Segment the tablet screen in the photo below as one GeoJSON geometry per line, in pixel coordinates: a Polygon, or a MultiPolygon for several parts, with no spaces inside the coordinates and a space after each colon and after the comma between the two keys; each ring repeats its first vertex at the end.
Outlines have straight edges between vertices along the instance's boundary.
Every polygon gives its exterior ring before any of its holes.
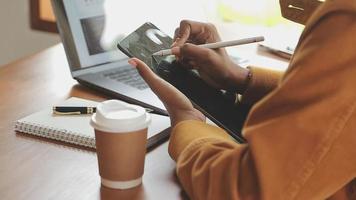
{"type": "Polygon", "coordinates": [[[144,62],[154,70],[154,66],[162,61],[162,60],[167,59],[168,56],[152,56],[152,54],[160,50],[169,49],[173,41],[171,37],[170,37],[164,33],[151,23],[147,22],[141,26],[118,43],[118,48],[130,57],[134,56],[138,58],[144,62]]]}

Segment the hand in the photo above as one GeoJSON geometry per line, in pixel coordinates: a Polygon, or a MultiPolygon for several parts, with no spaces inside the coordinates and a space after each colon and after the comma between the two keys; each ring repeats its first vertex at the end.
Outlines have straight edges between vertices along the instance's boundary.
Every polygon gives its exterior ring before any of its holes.
{"type": "Polygon", "coordinates": [[[187,97],[170,84],[156,75],[145,63],[140,60],[136,58],[133,58],[128,61],[131,65],[136,67],[139,73],[146,82],[163,103],[168,111],[171,121],[172,127],[178,123],[185,120],[194,120],[205,121],[205,117],[199,110],[195,109],[187,97]]]}
{"type": "Polygon", "coordinates": [[[172,53],[176,56],[178,61],[183,63],[183,65],[189,69],[196,69],[199,73],[202,79],[215,88],[227,90],[240,93],[241,94],[245,91],[247,76],[248,78],[248,70],[239,66],[232,61],[228,55],[225,49],[222,48],[213,50],[212,49],[202,48],[196,45],[197,44],[213,43],[221,40],[217,30],[214,25],[205,23],[184,20],[180,23],[180,27],[175,30],[174,42],[172,45],[172,53]]]}

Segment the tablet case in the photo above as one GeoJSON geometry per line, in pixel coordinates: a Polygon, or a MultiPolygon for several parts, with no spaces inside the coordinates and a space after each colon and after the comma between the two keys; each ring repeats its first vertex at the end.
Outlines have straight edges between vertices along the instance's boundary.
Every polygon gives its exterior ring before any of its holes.
{"type": "Polygon", "coordinates": [[[194,71],[185,69],[177,62],[170,63],[163,60],[157,65],[156,69],[159,76],[174,86],[191,100],[192,104],[200,111],[212,121],[225,130],[235,139],[242,144],[245,141],[241,134],[241,130],[248,111],[242,107],[238,107],[235,103],[235,94],[226,93],[218,89],[213,88],[203,81],[194,71]]]}

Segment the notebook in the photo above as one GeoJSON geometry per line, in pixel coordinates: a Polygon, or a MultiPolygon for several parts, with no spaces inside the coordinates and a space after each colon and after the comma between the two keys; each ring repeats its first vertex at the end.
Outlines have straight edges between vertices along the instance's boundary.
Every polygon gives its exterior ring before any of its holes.
{"type": "MultiPolygon", "coordinates": [[[[93,128],[89,125],[91,115],[53,115],[52,107],[32,114],[16,121],[15,126],[15,131],[52,139],[91,148],[95,148],[95,136],[93,128]]],[[[168,139],[170,131],[169,132],[170,122],[169,117],[150,113],[152,121],[148,129],[148,136],[147,149],[152,148],[168,139]]],[[[96,106],[98,102],[72,97],[61,103],[55,106],[96,106]]]]}

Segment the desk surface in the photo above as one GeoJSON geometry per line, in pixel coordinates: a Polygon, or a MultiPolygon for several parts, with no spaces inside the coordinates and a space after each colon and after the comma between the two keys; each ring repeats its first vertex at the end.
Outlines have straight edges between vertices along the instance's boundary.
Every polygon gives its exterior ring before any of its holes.
{"type": "MultiPolygon", "coordinates": [[[[0,126],[0,193],[1,199],[156,199],[184,199],[185,196],[175,176],[175,164],[170,158],[167,152],[167,142],[147,154],[145,166],[145,172],[142,186],[135,189],[122,191],[112,190],[101,187],[96,155],[94,151],[41,138],[14,132],[14,124],[16,120],[62,101],[72,96],[95,100],[103,100],[108,98],[79,85],[71,78],[68,66],[62,45],[57,45],[30,57],[17,61],[6,66],[0,67],[0,111],[1,115],[0,126]]],[[[281,60],[276,64],[276,58],[257,59],[265,64],[271,64],[279,68],[287,65],[286,61],[281,60]]],[[[251,51],[256,53],[255,49],[251,51]]]]}
{"type": "Polygon", "coordinates": [[[135,189],[123,191],[118,191],[101,188],[96,155],[94,151],[41,138],[14,132],[14,124],[16,120],[62,101],[71,96],[75,96],[95,100],[103,100],[108,98],[95,93],[77,84],[71,77],[62,45],[57,45],[33,56],[23,59],[0,68],[0,111],[1,115],[0,126],[0,193],[1,199],[183,199],[184,195],[175,176],[175,163],[170,158],[167,152],[167,142],[148,153],[146,158],[145,169],[142,186],[135,189]]]}

